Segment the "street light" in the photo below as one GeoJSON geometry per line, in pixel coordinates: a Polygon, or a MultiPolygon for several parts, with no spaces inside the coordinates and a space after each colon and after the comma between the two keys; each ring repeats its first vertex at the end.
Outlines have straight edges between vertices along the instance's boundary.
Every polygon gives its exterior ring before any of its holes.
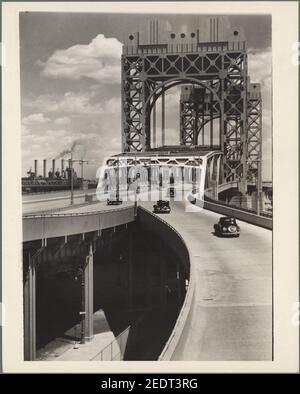
{"type": "Polygon", "coordinates": [[[74,180],[73,175],[74,177],[73,168],[73,163],[78,162],[81,166],[81,171],[82,187],[83,189],[83,164],[86,163],[88,164],[88,161],[82,158],[79,160],[73,160],[73,149],[70,150],[71,157],[70,162],[71,180],[71,199],[70,204],[73,205],[74,203],[74,180]]]}
{"type": "Polygon", "coordinates": [[[71,195],[70,204],[73,205],[74,201],[74,188],[73,171],[73,149],[71,149],[71,154],[70,165],[71,181],[71,195]]]}
{"type": "Polygon", "coordinates": [[[83,183],[83,165],[84,163],[88,164],[88,161],[83,159],[83,158],[82,156],[80,160],[78,160],[78,161],[81,166],[81,177],[83,183]]]}
{"type": "Polygon", "coordinates": [[[85,317],[86,313],[85,310],[85,286],[84,269],[82,268],[78,268],[77,275],[75,278],[76,281],[78,276],[79,277],[81,281],[81,310],[79,313],[81,320],[81,338],[80,343],[83,344],[85,343],[85,317]]]}

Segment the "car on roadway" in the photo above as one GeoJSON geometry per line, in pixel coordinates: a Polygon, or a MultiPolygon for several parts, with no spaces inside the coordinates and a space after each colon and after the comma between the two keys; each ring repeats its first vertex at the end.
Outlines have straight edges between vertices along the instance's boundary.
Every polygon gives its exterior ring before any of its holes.
{"type": "Polygon", "coordinates": [[[173,187],[169,187],[167,190],[167,196],[172,198],[173,197],[177,196],[176,195],[176,189],[173,187]]]}
{"type": "Polygon", "coordinates": [[[107,205],[121,205],[123,203],[122,199],[118,198],[119,199],[112,199],[108,198],[107,201],[107,205]]]}
{"type": "Polygon", "coordinates": [[[169,201],[163,200],[158,200],[156,204],[153,205],[153,212],[156,213],[164,214],[165,213],[170,213],[171,209],[170,206],[169,201]]]}
{"type": "Polygon", "coordinates": [[[220,218],[218,223],[214,225],[214,231],[215,235],[219,236],[238,237],[240,236],[240,227],[237,225],[235,217],[227,216],[226,217],[222,217],[220,218]]]}

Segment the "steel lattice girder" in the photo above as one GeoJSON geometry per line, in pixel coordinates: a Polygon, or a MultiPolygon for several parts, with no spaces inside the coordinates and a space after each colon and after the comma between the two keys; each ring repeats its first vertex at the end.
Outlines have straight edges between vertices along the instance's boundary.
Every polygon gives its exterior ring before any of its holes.
{"type": "MultiPolygon", "coordinates": [[[[163,87],[166,91],[170,85],[189,83],[207,87],[218,102],[221,122],[220,126],[221,132],[221,147],[225,154],[224,161],[224,176],[226,180],[239,179],[245,179],[246,169],[246,154],[247,90],[247,55],[245,50],[233,51],[226,50],[216,53],[205,52],[201,49],[201,53],[187,53],[183,52],[170,54],[166,53],[151,54],[139,53],[135,55],[123,54],[122,59],[122,92],[123,152],[146,151],[150,148],[150,122],[151,106],[154,97],[159,98],[163,87]],[[218,88],[211,88],[210,84],[211,80],[219,80],[218,88]]],[[[186,140],[186,144],[190,143],[191,135],[186,140]]]]}
{"type": "Polygon", "coordinates": [[[247,129],[247,155],[248,169],[247,178],[249,182],[261,182],[261,165],[260,165],[262,158],[262,104],[260,86],[259,84],[250,84],[248,101],[247,103],[248,115],[247,122],[248,120],[247,129]]]}
{"type": "MultiPolygon", "coordinates": [[[[202,131],[202,137],[204,132],[204,126],[214,119],[220,117],[220,108],[217,101],[213,99],[213,95],[208,91],[202,88],[196,88],[192,85],[183,88],[189,93],[181,93],[180,102],[180,141],[181,145],[189,146],[202,145],[198,142],[198,138],[202,131]],[[197,92],[199,89],[203,90],[201,98],[197,92]]],[[[219,81],[210,83],[210,87],[218,91],[219,81]]],[[[210,145],[213,145],[212,140],[210,145]]]]}

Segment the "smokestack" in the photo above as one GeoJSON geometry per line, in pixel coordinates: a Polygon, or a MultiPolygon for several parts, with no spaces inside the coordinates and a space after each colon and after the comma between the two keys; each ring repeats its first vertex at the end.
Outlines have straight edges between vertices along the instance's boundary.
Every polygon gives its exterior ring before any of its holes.
{"type": "Polygon", "coordinates": [[[47,176],[46,161],[46,159],[44,159],[43,162],[43,177],[46,178],[47,176]]]}
{"type": "Polygon", "coordinates": [[[64,159],[61,159],[61,174],[64,170],[64,159]]]}
{"type": "Polygon", "coordinates": [[[68,159],[68,163],[69,173],[68,173],[71,180],[71,174],[72,164],[72,160],[70,159],[68,159]]]}
{"type": "Polygon", "coordinates": [[[35,177],[39,176],[38,175],[38,160],[34,160],[34,169],[35,177]]]}
{"type": "Polygon", "coordinates": [[[52,171],[54,175],[55,172],[55,159],[53,159],[52,162],[52,171]]]}

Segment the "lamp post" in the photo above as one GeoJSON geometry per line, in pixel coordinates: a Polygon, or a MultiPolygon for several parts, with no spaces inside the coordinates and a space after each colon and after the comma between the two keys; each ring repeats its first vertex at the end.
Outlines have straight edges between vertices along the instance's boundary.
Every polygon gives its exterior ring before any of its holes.
{"type": "Polygon", "coordinates": [[[73,205],[74,201],[74,187],[73,170],[73,149],[71,149],[71,156],[70,165],[71,181],[71,195],[70,204],[73,205]]]}
{"type": "Polygon", "coordinates": [[[80,315],[80,324],[81,328],[80,333],[80,343],[83,344],[85,343],[85,314],[86,316],[85,307],[85,286],[84,269],[82,268],[78,268],[77,275],[80,279],[81,293],[81,309],[79,313],[80,315]]]}
{"type": "Polygon", "coordinates": [[[71,199],[70,204],[73,205],[74,203],[74,178],[73,163],[78,162],[81,166],[81,171],[82,189],[83,187],[83,164],[86,163],[88,164],[88,161],[82,158],[79,160],[73,160],[73,150],[72,148],[70,152],[71,156],[70,163],[71,183],[71,199]]]}
{"type": "Polygon", "coordinates": [[[81,166],[81,177],[83,183],[83,167],[84,163],[88,164],[88,161],[83,159],[83,157],[80,157],[82,158],[78,161],[81,166]]]}

